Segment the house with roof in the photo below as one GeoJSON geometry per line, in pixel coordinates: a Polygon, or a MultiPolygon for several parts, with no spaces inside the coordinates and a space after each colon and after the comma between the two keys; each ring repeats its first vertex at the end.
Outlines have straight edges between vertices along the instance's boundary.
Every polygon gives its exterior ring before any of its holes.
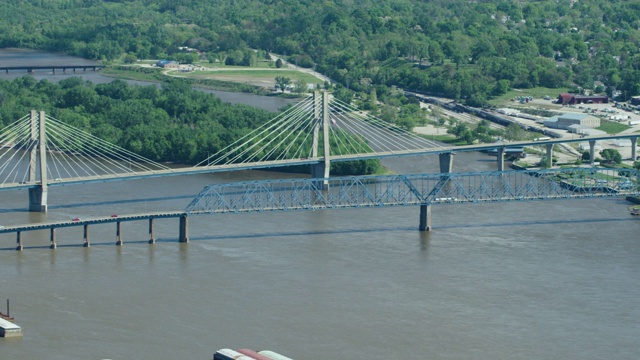
{"type": "Polygon", "coordinates": [[[175,61],[167,60],[160,60],[156,62],[156,66],[160,67],[161,68],[171,69],[175,69],[179,68],[179,64],[175,61]]]}

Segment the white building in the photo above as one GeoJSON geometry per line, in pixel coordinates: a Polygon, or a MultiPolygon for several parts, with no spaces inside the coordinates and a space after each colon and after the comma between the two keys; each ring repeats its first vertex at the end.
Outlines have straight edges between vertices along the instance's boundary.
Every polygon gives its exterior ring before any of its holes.
{"type": "Polygon", "coordinates": [[[563,129],[568,129],[572,125],[582,125],[591,128],[596,128],[600,126],[600,119],[596,117],[587,114],[569,113],[565,113],[565,114],[554,116],[544,121],[544,126],[552,128],[563,129]]]}

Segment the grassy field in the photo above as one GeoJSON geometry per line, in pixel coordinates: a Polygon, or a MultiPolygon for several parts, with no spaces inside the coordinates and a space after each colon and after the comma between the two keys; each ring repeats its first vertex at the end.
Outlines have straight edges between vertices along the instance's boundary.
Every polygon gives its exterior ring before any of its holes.
{"type": "Polygon", "coordinates": [[[269,87],[275,86],[275,77],[280,76],[290,78],[292,83],[299,81],[303,81],[309,84],[322,84],[323,82],[313,75],[293,70],[276,69],[238,68],[227,67],[223,70],[207,70],[190,72],[170,71],[168,75],[178,76],[186,78],[201,79],[212,79],[224,81],[247,83],[269,87]]]}
{"type": "Polygon", "coordinates": [[[617,122],[607,121],[601,121],[601,126],[596,129],[607,132],[609,134],[616,134],[621,132],[630,128],[630,126],[622,124],[617,122]]]}

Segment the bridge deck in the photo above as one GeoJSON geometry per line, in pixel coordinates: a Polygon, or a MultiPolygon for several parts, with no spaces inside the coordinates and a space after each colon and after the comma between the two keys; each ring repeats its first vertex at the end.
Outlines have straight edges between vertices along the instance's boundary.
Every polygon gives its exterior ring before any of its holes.
{"type": "Polygon", "coordinates": [[[166,218],[178,218],[187,214],[183,211],[176,211],[172,212],[155,212],[131,214],[113,216],[97,217],[80,218],[77,220],[70,220],[50,222],[30,224],[26,224],[0,227],[0,233],[8,233],[26,231],[44,230],[54,228],[72,227],[96,224],[133,221],[166,218]]]}
{"type": "MultiPolygon", "coordinates": [[[[56,179],[48,180],[48,186],[60,186],[74,184],[138,179],[160,177],[246,170],[251,170],[302,165],[308,165],[321,163],[325,161],[324,157],[293,159],[206,166],[189,167],[174,169],[146,171],[106,175],[56,179]]],[[[332,162],[361,160],[396,157],[424,155],[435,155],[445,153],[484,151],[495,149],[521,148],[527,146],[536,146],[554,144],[617,139],[624,139],[639,138],[640,134],[617,134],[604,136],[593,136],[571,139],[553,139],[542,141],[523,141],[504,143],[479,144],[460,146],[451,146],[434,148],[392,151],[346,155],[330,156],[329,158],[332,162]]],[[[38,186],[39,182],[24,182],[22,183],[10,183],[0,184],[0,190],[7,190],[25,188],[33,188],[38,186]]]]}

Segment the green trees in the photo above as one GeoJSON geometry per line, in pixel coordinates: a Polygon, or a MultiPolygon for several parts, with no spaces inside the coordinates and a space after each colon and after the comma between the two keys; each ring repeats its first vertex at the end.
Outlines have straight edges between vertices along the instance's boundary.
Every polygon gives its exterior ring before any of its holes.
{"type": "Polygon", "coordinates": [[[622,161],[622,157],[620,153],[617,150],[613,149],[605,149],[601,151],[600,150],[600,154],[605,161],[616,164],[620,164],[622,161]]]}
{"type": "Polygon", "coordinates": [[[287,88],[290,84],[291,83],[291,79],[287,77],[282,76],[279,76],[275,77],[276,88],[280,90],[283,94],[287,88]]]}
{"type": "Polygon", "coordinates": [[[272,114],[246,106],[223,103],[215,96],[194,90],[187,84],[181,81],[166,82],[160,90],[154,86],[131,86],[119,80],[106,84],[95,85],[77,78],[66,79],[57,84],[43,80],[34,84],[32,77],[24,77],[12,81],[0,80],[0,91],[4,96],[3,106],[0,110],[0,123],[7,124],[27,114],[34,107],[43,110],[64,122],[90,132],[99,137],[156,161],[169,161],[187,164],[192,164],[205,158],[207,152],[214,153],[247,132],[271,118],[272,114]]]}
{"type": "MultiPolygon", "coordinates": [[[[0,47],[17,47],[43,49],[109,61],[121,58],[128,63],[141,59],[171,57],[185,63],[197,61],[197,55],[179,52],[178,47],[186,46],[198,48],[210,59],[224,61],[229,65],[252,66],[257,60],[256,48],[261,54],[280,54],[299,66],[314,67],[351,92],[369,94],[372,88],[397,87],[454,98],[475,106],[485,105],[488,100],[513,88],[578,86],[590,90],[595,80],[601,81],[610,95],[615,87],[626,98],[640,94],[640,57],[636,54],[640,40],[640,17],[636,14],[637,6],[624,1],[588,0],[578,2],[556,1],[517,2],[497,0],[476,2],[408,0],[341,2],[339,6],[309,1],[281,1],[275,7],[274,2],[257,0],[212,2],[203,1],[154,3],[148,1],[133,0],[129,1],[86,1],[70,6],[72,2],[20,1],[4,1],[0,18],[0,47]]],[[[275,65],[280,68],[284,65],[279,59],[275,65]]]]}

